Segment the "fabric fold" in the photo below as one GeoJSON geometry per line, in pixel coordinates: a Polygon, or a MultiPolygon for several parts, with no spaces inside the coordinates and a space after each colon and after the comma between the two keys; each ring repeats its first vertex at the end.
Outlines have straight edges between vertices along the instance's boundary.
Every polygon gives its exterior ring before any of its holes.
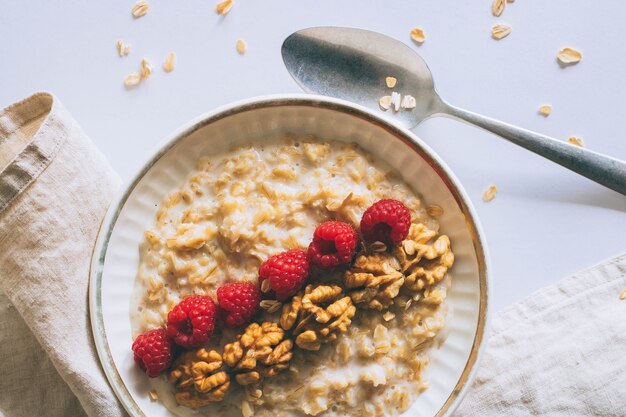
{"type": "MultiPolygon", "coordinates": [[[[119,185],[118,176],[57,99],[49,93],[39,93],[0,112],[0,152],[3,164],[0,168],[0,287],[27,325],[58,373],[78,400],[88,416],[124,417],[125,412],[110,388],[100,367],[90,331],[87,294],[90,258],[101,221],[119,185]]],[[[28,385],[37,384],[36,375],[2,375],[17,380],[31,379],[22,389],[20,399],[25,407],[30,402],[42,402],[36,395],[42,391],[29,389],[28,385]]],[[[45,358],[36,358],[37,349],[31,345],[19,347],[34,353],[24,360],[45,362],[45,358]]],[[[3,362],[12,359],[3,357],[3,362]]]]}

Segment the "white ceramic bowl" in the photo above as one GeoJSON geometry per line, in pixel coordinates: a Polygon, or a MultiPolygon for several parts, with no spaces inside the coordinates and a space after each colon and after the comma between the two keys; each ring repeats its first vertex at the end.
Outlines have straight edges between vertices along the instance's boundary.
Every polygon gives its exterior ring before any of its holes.
{"type": "Polygon", "coordinates": [[[442,232],[450,237],[456,257],[448,299],[450,310],[447,320],[448,337],[441,347],[431,351],[432,361],[425,373],[431,385],[404,415],[416,417],[449,416],[459,404],[474,375],[486,336],[489,262],[481,228],[469,200],[455,176],[433,151],[412,133],[392,123],[369,110],[345,101],[310,95],[282,95],[250,99],[220,108],[191,121],[165,140],[159,148],[150,156],[112,204],[102,225],[92,259],[90,289],[90,309],[94,338],[103,368],[115,392],[131,416],[165,417],[174,415],[160,403],[150,401],[148,378],[134,365],[131,350],[130,300],[139,261],[139,246],[144,231],[153,224],[157,207],[169,193],[179,188],[184,182],[199,156],[224,150],[234,145],[256,143],[288,133],[313,135],[319,138],[358,143],[362,148],[391,165],[422,198],[426,204],[437,204],[445,210],[440,222],[442,232]]]}

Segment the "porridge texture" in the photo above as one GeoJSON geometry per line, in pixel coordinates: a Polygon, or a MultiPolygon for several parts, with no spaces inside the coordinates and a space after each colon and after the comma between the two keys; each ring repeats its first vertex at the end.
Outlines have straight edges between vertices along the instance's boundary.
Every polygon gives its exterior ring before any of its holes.
{"type": "Polygon", "coordinates": [[[408,409],[418,395],[429,386],[422,373],[429,361],[429,351],[439,340],[446,313],[445,297],[451,281],[447,273],[454,260],[448,236],[438,234],[438,225],[412,190],[389,168],[355,145],[304,138],[285,138],[257,146],[236,148],[224,153],[201,158],[185,184],[166,198],[158,209],[155,225],[146,231],[131,310],[132,335],[166,326],[168,312],[184,298],[195,294],[216,297],[217,288],[228,282],[258,283],[259,264],[271,256],[292,248],[307,248],[316,226],[331,219],[346,222],[357,230],[364,211],[379,199],[397,199],[410,209],[412,222],[407,239],[392,248],[380,242],[360,247],[352,266],[332,271],[313,271],[303,290],[283,303],[270,299],[261,302],[262,312],[248,328],[218,330],[206,349],[187,352],[177,359],[168,375],[151,381],[161,401],[178,415],[284,417],[301,416],[395,416],[408,409]],[[247,368],[244,362],[257,354],[258,364],[247,368]],[[227,366],[236,371],[231,377],[223,370],[227,366]],[[267,349],[269,356],[258,356],[261,349],[267,349]],[[193,383],[207,390],[193,391],[193,383]]]}

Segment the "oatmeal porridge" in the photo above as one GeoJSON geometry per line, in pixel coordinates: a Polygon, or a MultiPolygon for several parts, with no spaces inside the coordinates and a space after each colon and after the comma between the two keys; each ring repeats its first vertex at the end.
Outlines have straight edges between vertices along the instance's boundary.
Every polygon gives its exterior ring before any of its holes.
{"type": "MultiPolygon", "coordinates": [[[[159,207],[153,227],[146,231],[131,309],[133,338],[151,330],[168,328],[168,313],[189,296],[209,296],[217,303],[219,287],[232,282],[250,283],[259,288],[263,301],[251,324],[232,328],[217,325],[210,341],[185,352],[169,364],[164,376],[150,379],[159,400],[178,415],[284,417],[307,416],[396,416],[409,408],[419,394],[429,386],[422,373],[429,361],[429,350],[438,340],[446,317],[446,294],[451,282],[447,273],[454,261],[448,236],[438,234],[439,226],[416,195],[392,170],[354,144],[318,141],[313,138],[286,138],[255,147],[240,147],[221,154],[202,157],[182,188],[169,195],[159,207]],[[318,235],[319,225],[341,222],[357,236],[365,212],[381,201],[397,200],[410,214],[403,237],[395,243],[363,238],[345,265],[325,269],[312,266],[305,282],[285,298],[260,277],[259,267],[268,259],[292,249],[308,248],[318,235]]],[[[372,233],[389,233],[388,229],[375,228],[372,233]]]]}

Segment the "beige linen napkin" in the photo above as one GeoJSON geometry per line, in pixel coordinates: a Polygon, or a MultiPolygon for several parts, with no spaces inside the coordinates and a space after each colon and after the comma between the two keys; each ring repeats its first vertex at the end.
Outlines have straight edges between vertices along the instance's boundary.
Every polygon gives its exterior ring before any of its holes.
{"type": "Polygon", "coordinates": [[[548,416],[552,417],[579,416],[626,417],[626,300],[620,300],[619,294],[626,289],[626,254],[562,280],[556,284],[541,290],[497,314],[493,321],[490,337],[475,381],[454,417],[493,416],[548,416]]]}
{"type": "MultiPolygon", "coordinates": [[[[10,417],[51,416],[121,416],[125,414],[105,380],[92,343],[88,316],[87,295],[89,262],[98,228],[118,183],[118,178],[56,98],[44,92],[0,112],[0,288],[7,295],[0,293],[0,410],[10,417]]],[[[475,382],[455,416],[626,416],[626,301],[619,301],[619,293],[626,288],[626,254],[552,285],[494,316],[490,338],[475,382]]]]}
{"type": "Polygon", "coordinates": [[[0,409],[8,416],[121,416],[126,415],[106,381],[98,361],[92,341],[88,316],[87,295],[89,263],[99,225],[119,183],[119,179],[107,162],[56,98],[49,94],[40,93],[0,111],[0,289],[3,293],[0,298],[0,409]]]}

